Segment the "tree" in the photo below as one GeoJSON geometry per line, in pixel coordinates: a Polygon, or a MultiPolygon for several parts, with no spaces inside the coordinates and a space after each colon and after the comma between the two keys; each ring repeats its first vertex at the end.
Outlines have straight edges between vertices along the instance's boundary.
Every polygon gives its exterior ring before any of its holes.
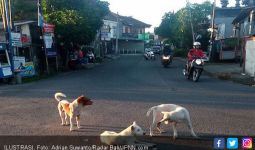
{"type": "Polygon", "coordinates": [[[227,0],[221,0],[221,2],[222,8],[226,8],[229,3],[229,1],[227,0]]]}
{"type": "Polygon", "coordinates": [[[242,0],[242,5],[247,6],[248,6],[249,2],[249,0],[242,0]]]}
{"type": "Polygon", "coordinates": [[[97,32],[103,24],[102,19],[109,11],[108,3],[98,0],[46,0],[42,0],[43,12],[45,20],[52,23],[56,25],[56,33],[64,38],[65,43],[82,44],[88,44],[93,41],[97,32]]]}
{"type": "Polygon", "coordinates": [[[37,1],[35,0],[11,0],[12,8],[12,13],[14,20],[36,20],[37,18],[37,1]]]}
{"type": "Polygon", "coordinates": [[[191,28],[190,21],[192,21],[196,35],[201,35],[203,39],[200,39],[200,42],[202,42],[202,46],[205,48],[207,47],[209,39],[209,35],[207,31],[209,19],[209,15],[211,14],[211,3],[208,1],[201,4],[192,4],[181,9],[175,13],[171,12],[167,13],[163,16],[162,21],[159,27],[155,29],[155,33],[162,37],[167,38],[176,46],[179,47],[183,47],[187,48],[191,47],[193,42],[191,28]],[[202,28],[201,26],[202,24],[206,24],[207,26],[202,28]],[[190,19],[189,10],[190,12],[192,17],[190,19]]]}

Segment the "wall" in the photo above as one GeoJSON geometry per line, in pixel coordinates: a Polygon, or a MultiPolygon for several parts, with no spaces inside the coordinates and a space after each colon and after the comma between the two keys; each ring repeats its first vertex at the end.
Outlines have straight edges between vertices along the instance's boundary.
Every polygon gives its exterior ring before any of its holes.
{"type": "Polygon", "coordinates": [[[119,40],[119,46],[120,54],[121,52],[122,54],[124,49],[124,53],[133,53],[136,51],[138,53],[143,53],[144,51],[144,42],[139,40],[140,41],[126,40],[119,40]]]}
{"type": "Polygon", "coordinates": [[[251,40],[247,40],[246,45],[246,52],[245,67],[245,72],[251,76],[254,77],[255,67],[255,39],[249,39],[251,40]]]}
{"type": "Polygon", "coordinates": [[[217,25],[221,24],[223,26],[222,24],[226,24],[225,25],[225,27],[222,27],[226,30],[222,32],[225,34],[223,35],[221,35],[219,39],[228,38],[233,36],[233,26],[232,22],[234,19],[234,17],[225,17],[223,18],[215,18],[215,24],[217,25]]]}
{"type": "Polygon", "coordinates": [[[108,20],[102,20],[104,21],[104,25],[109,25],[111,29],[110,34],[110,38],[115,38],[116,36],[116,34],[117,22],[108,20]]]}

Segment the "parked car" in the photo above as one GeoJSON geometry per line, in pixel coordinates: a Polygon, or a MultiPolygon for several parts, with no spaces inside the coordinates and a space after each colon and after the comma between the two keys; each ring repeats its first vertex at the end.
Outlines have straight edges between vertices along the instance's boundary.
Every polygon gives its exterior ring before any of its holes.
{"type": "Polygon", "coordinates": [[[153,45],[152,50],[154,53],[155,54],[160,54],[161,52],[161,47],[159,46],[154,46],[153,45]]]}

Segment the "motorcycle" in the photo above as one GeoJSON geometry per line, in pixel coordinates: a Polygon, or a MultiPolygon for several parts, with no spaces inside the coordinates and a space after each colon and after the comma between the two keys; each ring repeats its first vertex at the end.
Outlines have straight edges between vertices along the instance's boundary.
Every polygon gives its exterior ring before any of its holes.
{"type": "Polygon", "coordinates": [[[155,55],[153,51],[146,51],[144,54],[144,58],[147,60],[151,59],[155,60],[156,59],[155,55]]]}
{"type": "Polygon", "coordinates": [[[162,64],[165,68],[169,66],[172,62],[172,55],[165,55],[163,54],[161,58],[161,62],[162,64]]]}
{"type": "Polygon", "coordinates": [[[94,52],[88,52],[86,56],[87,56],[88,60],[88,63],[94,63],[95,61],[95,57],[93,53],[94,52]]]}
{"type": "Polygon", "coordinates": [[[193,81],[196,82],[198,81],[203,71],[203,69],[205,58],[194,58],[190,64],[190,68],[187,72],[187,66],[186,69],[183,70],[183,73],[187,79],[191,79],[191,77],[193,81]]]}

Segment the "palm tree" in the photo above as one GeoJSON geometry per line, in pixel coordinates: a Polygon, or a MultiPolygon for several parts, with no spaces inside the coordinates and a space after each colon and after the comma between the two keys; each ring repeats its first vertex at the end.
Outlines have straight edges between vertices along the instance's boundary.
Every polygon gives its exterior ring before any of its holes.
{"type": "Polygon", "coordinates": [[[226,8],[229,3],[229,1],[227,0],[221,0],[221,2],[222,8],[226,8]]]}

